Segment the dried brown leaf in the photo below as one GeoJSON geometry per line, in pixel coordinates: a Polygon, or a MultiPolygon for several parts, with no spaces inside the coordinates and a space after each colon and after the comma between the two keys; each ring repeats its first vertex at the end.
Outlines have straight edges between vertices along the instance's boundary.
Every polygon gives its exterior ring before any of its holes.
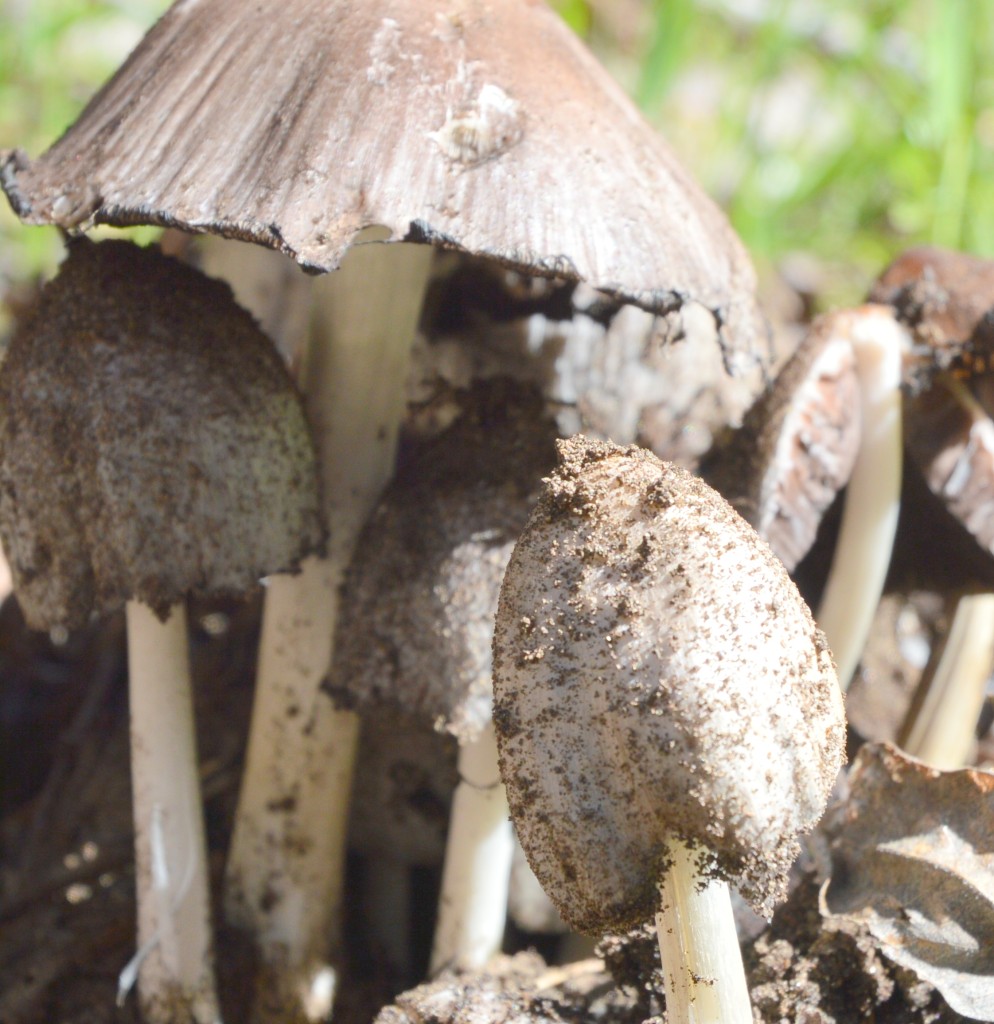
{"type": "Polygon", "coordinates": [[[833,872],[822,898],[822,913],[828,918],[865,924],[889,959],[934,985],[955,1012],[981,1020],[994,1020],[994,774],[978,770],[938,771],[884,743],[863,746],[850,772],[851,791],[842,828],[833,848],[833,872]]]}

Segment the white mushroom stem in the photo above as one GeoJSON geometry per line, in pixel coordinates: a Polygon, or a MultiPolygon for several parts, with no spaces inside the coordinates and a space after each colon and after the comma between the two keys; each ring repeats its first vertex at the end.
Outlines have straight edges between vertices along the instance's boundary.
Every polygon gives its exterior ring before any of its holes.
{"type": "Polygon", "coordinates": [[[506,923],[508,889],[514,842],[506,795],[498,770],[496,740],[492,724],[488,724],[476,739],[460,746],[458,768],[460,780],[453,798],[440,897],[430,968],[432,975],[446,967],[480,968],[500,950],[506,923]]]}
{"type": "Polygon", "coordinates": [[[861,396],[862,440],[848,486],[840,531],[826,587],[816,617],[834,655],[842,690],[847,689],[860,659],[889,566],[900,506],[902,454],[901,409],[901,376],[902,354],[910,345],[910,337],[888,307],[870,305],[838,312],[832,328],[848,336],[856,354],[861,396]]]}
{"type": "Polygon", "coordinates": [[[315,314],[311,341],[301,371],[301,384],[317,445],[331,543],[327,559],[309,559],[298,576],[271,580],[266,598],[254,715],[228,870],[227,910],[232,919],[254,930],[269,976],[274,1018],[287,1019],[288,1002],[308,1020],[323,1019],[330,1011],[337,982],[333,962],[338,933],[349,799],[359,720],[353,712],[337,710],[320,688],[330,666],[339,588],[356,536],[393,471],[397,432],[403,415],[406,368],[430,265],[430,246],[361,244],[350,249],[340,269],[315,283],[315,314]]]}
{"type": "Polygon", "coordinates": [[[673,842],[671,846],[673,862],[660,884],[661,906],[656,919],[666,1001],[666,1018],[674,1024],[752,1024],[753,1018],[727,882],[703,878],[695,866],[695,857],[683,843],[673,842]]]}
{"type": "MultiPolygon", "coordinates": [[[[152,1024],[169,1024],[180,1019],[209,1024],[220,1020],[214,978],[213,939],[210,918],[209,880],[194,727],[185,608],[176,604],[163,624],[147,606],[131,601],[126,606],[129,663],[132,781],[134,807],[139,951],[133,963],[138,969],[139,997],[144,1018],[152,1024]]],[[[122,995],[131,985],[122,975],[122,995]]]]}
{"type": "Polygon", "coordinates": [[[959,769],[971,761],[975,744],[975,732],[985,696],[987,682],[994,667],[994,594],[963,595],[957,602],[952,624],[944,641],[937,661],[933,658],[901,732],[899,742],[906,751],[933,767],[945,770],[959,769]]]}

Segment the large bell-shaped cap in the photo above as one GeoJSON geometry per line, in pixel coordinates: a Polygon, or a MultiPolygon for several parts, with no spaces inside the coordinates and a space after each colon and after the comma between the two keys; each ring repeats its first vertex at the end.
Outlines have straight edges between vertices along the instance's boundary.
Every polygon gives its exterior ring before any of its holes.
{"type": "Polygon", "coordinates": [[[77,229],[93,224],[160,224],[254,241],[282,251],[310,270],[331,271],[361,228],[384,225],[393,239],[429,242],[489,257],[523,272],[583,280],[623,301],[661,312],[694,300],[714,312],[729,367],[745,366],[767,339],[755,301],[753,267],[719,210],[688,177],[666,146],[557,16],[541,4],[512,0],[178,0],[57,144],[33,163],[18,151],[0,154],[0,182],[23,220],[77,229]]]}
{"type": "Polygon", "coordinates": [[[77,243],[29,317],[15,333],[0,374],[0,534],[26,620],[33,628],[78,627],[92,614],[110,611],[135,598],[162,615],[187,595],[237,595],[251,588],[264,575],[294,568],[303,556],[323,546],[315,457],[300,400],[274,348],[249,315],[234,303],[229,288],[174,260],[125,242],[77,243]]]}

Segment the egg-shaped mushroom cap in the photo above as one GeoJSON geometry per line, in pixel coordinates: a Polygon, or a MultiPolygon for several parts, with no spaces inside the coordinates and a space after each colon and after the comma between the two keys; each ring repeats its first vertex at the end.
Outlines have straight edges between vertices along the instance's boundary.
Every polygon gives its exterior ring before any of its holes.
{"type": "Polygon", "coordinates": [[[840,691],[828,647],[779,560],[719,495],[693,476],[635,447],[623,448],[578,437],[560,444],[560,461],[511,557],[500,598],[494,641],[495,722],[503,777],[516,830],[535,873],[569,923],[585,932],[627,928],[650,919],[658,908],[658,888],[674,836],[699,852],[703,873],[730,881],[764,915],[785,895],[787,872],[798,851],[797,836],[817,821],[843,759],[844,717],[840,691]]]}
{"type": "Polygon", "coordinates": [[[74,242],[56,278],[44,289],[33,315],[17,329],[0,373],[0,533],[26,620],[35,629],[74,628],[135,598],[162,614],[187,595],[241,595],[266,574],[294,569],[304,555],[324,546],[314,453],[299,397],[271,343],[233,299],[229,287],[155,251],[120,242],[95,243],[74,242]]]}
{"type": "Polygon", "coordinates": [[[748,256],[722,214],[679,165],[667,146],[563,22],[543,4],[509,0],[183,0],[174,3],[64,136],[36,162],[19,153],[0,153],[0,182],[23,219],[75,229],[94,223],[154,223],[249,240],[281,250],[309,269],[332,270],[362,228],[382,224],[395,240],[428,242],[489,257],[525,273],[579,280],[659,313],[693,299],[713,311],[729,364],[748,367],[767,342],[748,256]]]}

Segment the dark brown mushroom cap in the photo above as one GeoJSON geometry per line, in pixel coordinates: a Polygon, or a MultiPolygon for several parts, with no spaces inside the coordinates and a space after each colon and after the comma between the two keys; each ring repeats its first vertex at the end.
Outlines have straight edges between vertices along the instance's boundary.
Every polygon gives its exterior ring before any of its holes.
{"type": "Polygon", "coordinates": [[[566,920],[582,931],[620,930],[649,920],[659,907],[658,884],[669,862],[671,841],[677,837],[699,853],[704,874],[728,879],[764,915],[785,895],[787,872],[798,850],[797,835],[815,824],[843,759],[844,719],[840,690],[827,646],[781,563],[743,520],[706,484],[645,452],[576,438],[560,443],[561,465],[549,480],[511,559],[500,596],[494,639],[494,716],[501,766],[515,828],[532,868],[566,920]]]}
{"type": "Polygon", "coordinates": [[[763,396],[750,408],[740,428],[706,460],[701,473],[764,539],[791,572],[814,543],[823,515],[849,479],[858,451],[861,431],[859,393],[855,355],[848,333],[838,331],[838,316],[859,315],[848,311],[818,319],[763,396]]]}
{"type": "Polygon", "coordinates": [[[153,250],[122,243],[74,242],[58,276],[46,287],[32,316],[17,329],[0,374],[0,533],[26,619],[33,628],[78,627],[94,613],[107,613],[133,598],[148,604],[161,616],[186,595],[239,595],[265,575],[294,568],[305,554],[323,546],[314,453],[299,399],[275,350],[249,315],[234,303],[229,287],[153,250]]]}
{"type": "Polygon", "coordinates": [[[358,231],[369,225],[385,225],[396,239],[428,242],[487,256],[528,273],[575,278],[651,310],[666,310],[692,299],[711,309],[720,323],[728,362],[748,361],[766,342],[754,296],[754,274],[743,248],[716,207],[695,185],[632,105],[561,21],[541,4],[510,0],[264,0],[250,4],[230,0],[175,3],[62,139],[36,162],[17,152],[0,155],[0,179],[17,213],[29,223],[53,223],[71,230],[93,224],[154,223],[217,233],[278,248],[309,269],[333,270],[358,231]]]}
{"type": "Polygon", "coordinates": [[[479,385],[461,399],[465,411],[455,425],[419,447],[404,463],[360,536],[347,576],[335,644],[336,658],[327,689],[340,705],[371,714],[385,704],[419,721],[445,729],[465,743],[475,738],[491,718],[491,644],[498,593],[511,550],[529,515],[541,478],[555,463],[555,425],[542,416],[540,398],[527,389],[505,380],[479,385]]]}

